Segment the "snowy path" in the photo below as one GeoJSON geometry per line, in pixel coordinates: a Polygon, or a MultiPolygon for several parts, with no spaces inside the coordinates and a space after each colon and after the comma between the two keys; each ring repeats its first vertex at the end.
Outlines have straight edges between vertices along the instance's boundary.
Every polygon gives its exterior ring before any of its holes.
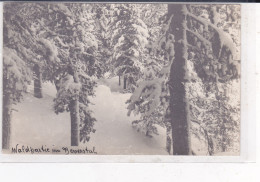
{"type": "Polygon", "coordinates": [[[111,92],[109,87],[103,85],[99,85],[96,92],[97,97],[93,98],[92,102],[96,105],[92,106],[94,113],[94,115],[98,121],[96,124],[96,133],[92,135],[91,140],[89,144],[95,145],[98,150],[102,154],[167,154],[164,149],[166,140],[164,135],[155,136],[152,138],[147,137],[140,133],[139,133],[132,128],[131,123],[133,120],[138,119],[132,116],[130,117],[127,116],[127,111],[125,102],[130,96],[130,94],[122,94],[115,92],[111,92]]]}
{"type": "MultiPolygon", "coordinates": [[[[161,135],[150,138],[146,137],[142,134],[137,132],[132,128],[131,123],[135,118],[134,116],[128,117],[125,101],[130,97],[130,94],[123,94],[116,92],[111,92],[110,88],[104,85],[99,85],[96,89],[96,96],[90,100],[95,104],[90,107],[92,108],[94,117],[98,120],[95,125],[96,132],[92,134],[89,142],[81,145],[91,148],[94,146],[98,154],[158,154],[156,155],[168,154],[165,150],[165,133],[164,128],[160,130],[161,135]]],[[[15,107],[18,111],[13,113],[12,142],[12,146],[17,144],[34,146],[35,147],[45,145],[50,147],[54,146],[56,147],[69,146],[70,142],[70,120],[69,113],[64,113],[57,115],[53,112],[53,99],[56,93],[54,85],[48,84],[44,84],[43,92],[44,94],[44,99],[38,99],[32,96],[32,94],[27,94],[22,102],[15,107]]]]}

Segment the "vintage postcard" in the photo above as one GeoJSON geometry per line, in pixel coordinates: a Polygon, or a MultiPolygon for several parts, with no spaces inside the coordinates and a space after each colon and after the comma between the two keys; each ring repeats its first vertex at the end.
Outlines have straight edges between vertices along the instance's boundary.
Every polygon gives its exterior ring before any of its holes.
{"type": "Polygon", "coordinates": [[[241,145],[240,88],[241,79],[241,4],[166,4],[158,3],[148,4],[110,3],[104,4],[100,3],[30,2],[5,2],[3,6],[3,40],[2,58],[3,62],[2,73],[3,78],[2,97],[2,154],[17,155],[138,155],[188,156],[239,156],[241,145]]]}

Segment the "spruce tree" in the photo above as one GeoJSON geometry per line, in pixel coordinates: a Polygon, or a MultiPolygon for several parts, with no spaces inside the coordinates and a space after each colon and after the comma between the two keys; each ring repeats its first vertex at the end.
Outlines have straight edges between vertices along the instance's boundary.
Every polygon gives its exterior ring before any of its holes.
{"type": "Polygon", "coordinates": [[[56,22],[61,23],[53,30],[57,35],[56,40],[58,45],[63,46],[63,49],[58,49],[59,55],[64,65],[60,68],[63,73],[58,77],[60,78],[57,95],[54,100],[55,104],[55,112],[58,113],[66,111],[69,111],[71,116],[71,146],[77,146],[80,141],[86,142],[90,139],[89,135],[91,132],[95,132],[94,126],[95,118],[93,118],[88,106],[90,102],[88,98],[89,96],[94,95],[94,91],[95,81],[90,77],[95,76],[96,72],[95,66],[96,66],[95,52],[98,47],[96,39],[93,34],[94,30],[94,21],[91,12],[92,7],[89,5],[68,4],[64,5],[57,5],[53,7],[54,11],[53,17],[58,17],[56,22]],[[56,16],[58,12],[61,16],[56,16]],[[61,31],[56,32],[57,29],[61,31]]]}
{"type": "MultiPolygon", "coordinates": [[[[45,80],[55,83],[57,90],[57,95],[54,101],[54,108],[56,113],[69,111],[71,115],[71,123],[72,129],[71,145],[78,145],[79,141],[85,142],[89,140],[89,134],[96,131],[93,129],[95,119],[93,118],[88,106],[90,102],[88,97],[94,94],[94,90],[95,83],[92,77],[96,77],[100,69],[98,61],[95,57],[98,46],[96,38],[94,34],[95,28],[94,13],[92,12],[92,5],[84,5],[69,3],[65,4],[47,3],[27,3],[15,4],[14,7],[12,3],[5,10],[12,16],[11,20],[7,14],[6,17],[7,36],[13,43],[7,45],[16,50],[19,55],[26,60],[31,69],[35,71],[35,76],[40,76],[36,79],[35,86],[35,91],[39,90],[41,82],[41,76],[45,80]]],[[[34,94],[39,96],[43,94],[34,94]]]]}
{"type": "Polygon", "coordinates": [[[122,4],[118,5],[114,5],[114,13],[112,31],[113,29],[112,40],[112,44],[114,48],[113,53],[112,62],[114,69],[114,74],[118,76],[122,76],[124,78],[123,84],[124,84],[123,88],[127,90],[127,87],[132,90],[135,86],[137,81],[140,77],[143,67],[143,58],[142,53],[143,55],[144,48],[147,43],[148,34],[147,27],[144,22],[140,18],[138,12],[135,8],[135,5],[131,4],[122,4]]]}
{"type": "MultiPolygon", "coordinates": [[[[197,76],[201,81],[201,87],[206,96],[216,88],[220,88],[218,83],[225,83],[230,80],[237,79],[239,75],[238,62],[233,59],[236,54],[234,47],[233,41],[228,34],[216,26],[206,19],[200,17],[193,11],[190,5],[168,5],[168,15],[167,22],[163,28],[165,31],[164,37],[160,38],[159,48],[164,49],[169,53],[166,57],[171,65],[163,68],[161,73],[168,73],[169,77],[167,83],[170,95],[169,104],[169,109],[165,113],[166,119],[170,121],[172,130],[173,155],[192,155],[190,138],[191,134],[192,110],[193,103],[189,100],[190,93],[189,89],[196,77],[191,71],[195,71],[197,76]],[[194,64],[194,68],[190,67],[190,60],[194,64]]],[[[153,113],[161,104],[160,100],[162,91],[163,79],[158,78],[151,81],[147,81],[141,82],[131,98],[129,106],[129,112],[137,109],[144,100],[150,102],[147,115],[153,113]]],[[[207,127],[204,134],[207,135],[211,132],[207,127]]],[[[207,145],[212,145],[210,138],[207,145]]],[[[205,129],[200,120],[199,125],[205,129]]],[[[221,117],[221,113],[216,115],[221,117]]],[[[196,122],[201,118],[197,118],[196,122]]]]}
{"type": "Polygon", "coordinates": [[[26,90],[26,87],[30,80],[31,74],[30,70],[26,67],[26,62],[19,57],[17,52],[13,49],[6,47],[4,47],[3,52],[3,112],[2,135],[2,149],[9,149],[10,147],[10,142],[12,122],[12,115],[13,105],[21,101],[23,94],[26,90]]]}

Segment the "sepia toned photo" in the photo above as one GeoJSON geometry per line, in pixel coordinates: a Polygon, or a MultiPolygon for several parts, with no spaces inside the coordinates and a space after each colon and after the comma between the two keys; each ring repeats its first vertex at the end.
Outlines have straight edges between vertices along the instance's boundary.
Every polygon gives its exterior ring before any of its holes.
{"type": "Polygon", "coordinates": [[[240,5],[234,4],[168,4],[96,3],[6,2],[3,6],[3,40],[2,57],[3,63],[2,74],[3,78],[2,101],[2,153],[16,155],[24,154],[33,155],[154,155],[240,156],[240,104],[241,24],[241,12],[240,5]]]}

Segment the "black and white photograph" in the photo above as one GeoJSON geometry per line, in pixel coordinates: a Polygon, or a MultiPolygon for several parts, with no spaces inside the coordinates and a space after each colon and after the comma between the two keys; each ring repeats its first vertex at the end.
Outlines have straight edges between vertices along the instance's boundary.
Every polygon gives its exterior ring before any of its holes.
{"type": "Polygon", "coordinates": [[[2,154],[18,155],[124,155],[239,156],[241,151],[241,107],[240,97],[241,83],[241,4],[179,3],[93,3],[59,2],[4,2],[3,7],[3,41],[2,56],[3,62],[2,75],[3,79],[2,96],[2,154]]]}

